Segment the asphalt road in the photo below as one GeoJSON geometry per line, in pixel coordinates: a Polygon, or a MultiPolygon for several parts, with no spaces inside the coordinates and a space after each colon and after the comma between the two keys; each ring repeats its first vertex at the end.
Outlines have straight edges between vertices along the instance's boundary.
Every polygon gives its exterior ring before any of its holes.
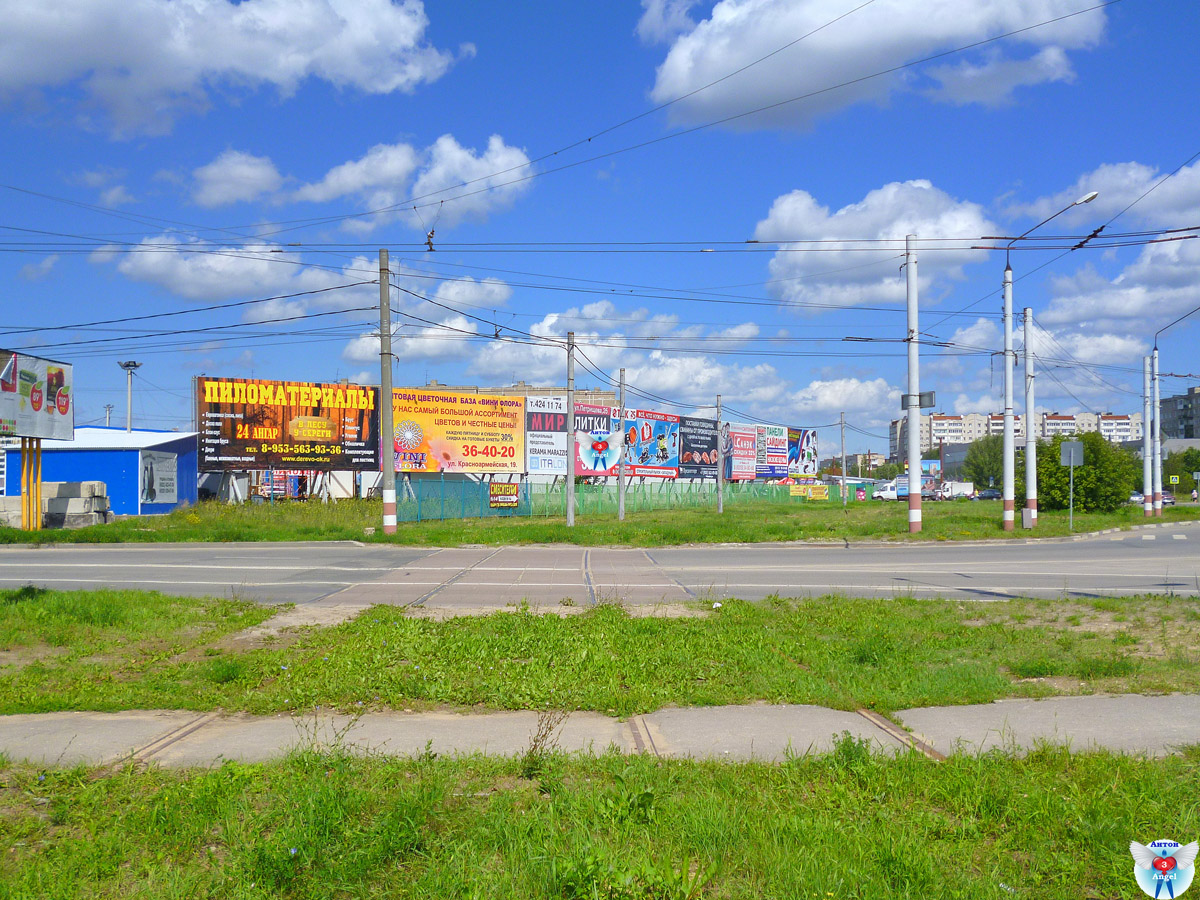
{"type": "Polygon", "coordinates": [[[978,601],[1018,596],[1079,597],[1149,593],[1200,594],[1200,526],[1177,525],[1067,540],[913,544],[712,545],[638,550],[563,546],[439,549],[362,546],[353,543],[69,545],[0,548],[0,588],[32,584],[56,588],[124,587],[193,595],[238,596],[263,602],[324,603],[360,606],[378,602],[459,611],[482,611],[522,603],[586,606],[609,600],[645,605],[728,598],[759,599],[770,595],[939,596],[978,601]]]}

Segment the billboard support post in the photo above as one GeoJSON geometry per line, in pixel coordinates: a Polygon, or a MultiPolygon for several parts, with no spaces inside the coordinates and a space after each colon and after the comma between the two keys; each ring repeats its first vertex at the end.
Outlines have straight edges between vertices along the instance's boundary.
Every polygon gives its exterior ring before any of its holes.
{"type": "MultiPolygon", "coordinates": [[[[618,521],[625,521],[626,478],[625,460],[626,454],[623,444],[618,469],[618,521]]],[[[625,368],[620,368],[619,393],[620,416],[622,433],[623,436],[626,430],[625,411],[626,407],[625,384],[625,368]]]]}
{"type": "Polygon", "coordinates": [[[396,530],[395,453],[393,407],[391,334],[390,311],[390,274],[387,248],[380,248],[379,253],[380,327],[380,422],[383,517],[383,534],[394,534],[396,530]]]}
{"type": "Polygon", "coordinates": [[[721,411],[722,399],[719,393],[716,399],[717,448],[717,475],[716,479],[717,493],[717,514],[723,513],[724,504],[723,495],[724,444],[721,429],[721,411]]]}
{"type": "Polygon", "coordinates": [[[573,331],[567,333],[567,420],[568,442],[568,469],[566,477],[566,526],[573,527],[575,523],[575,495],[574,462],[577,453],[576,446],[574,407],[574,360],[575,338],[573,331]]]}

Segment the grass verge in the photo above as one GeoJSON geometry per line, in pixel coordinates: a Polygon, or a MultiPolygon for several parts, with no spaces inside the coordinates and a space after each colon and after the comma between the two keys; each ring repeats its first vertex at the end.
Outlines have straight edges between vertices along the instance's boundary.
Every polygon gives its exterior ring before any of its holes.
{"type": "Polygon", "coordinates": [[[158,593],[126,590],[59,591],[30,587],[0,592],[0,705],[32,712],[66,708],[87,708],[85,698],[96,690],[120,693],[121,684],[137,684],[143,676],[188,654],[201,654],[222,638],[266,620],[274,610],[249,602],[229,599],[174,597],[158,593]]]}
{"type": "MultiPolygon", "coordinates": [[[[30,532],[0,527],[0,543],[116,543],[131,542],[363,540],[407,545],[434,546],[565,543],[593,546],[630,546],[649,547],[695,543],[785,541],[900,540],[945,541],[1066,536],[1069,532],[1067,512],[1041,510],[1037,531],[1002,531],[1000,501],[926,503],[921,534],[907,534],[907,507],[897,503],[858,502],[844,510],[839,504],[798,500],[792,502],[744,501],[727,505],[722,517],[705,507],[630,512],[623,524],[612,515],[580,515],[574,528],[567,529],[563,517],[500,517],[400,523],[396,535],[384,536],[381,531],[382,507],[378,501],[349,500],[331,504],[297,502],[233,506],[209,502],[161,516],[126,518],[111,524],[80,529],[30,532]],[[365,535],[366,528],[376,528],[374,535],[365,535]]],[[[1112,513],[1076,513],[1076,533],[1134,526],[1145,522],[1141,509],[1129,506],[1112,513]]],[[[1159,523],[1200,520],[1200,507],[1189,504],[1168,508],[1159,523]]]]}
{"type": "MultiPolygon", "coordinates": [[[[522,610],[439,622],[410,617],[400,608],[379,606],[340,626],[302,630],[286,645],[247,650],[199,650],[199,634],[192,653],[163,652],[158,639],[128,639],[120,654],[99,658],[84,645],[24,667],[0,668],[0,713],[35,712],[60,709],[217,708],[263,713],[311,709],[470,707],[587,709],[620,716],[676,705],[717,705],[757,701],[818,704],[843,709],[870,707],[886,712],[919,706],[989,702],[1000,697],[1110,692],[1200,691],[1200,600],[1155,596],[1079,601],[1019,600],[983,604],[919,599],[884,600],[836,598],[727,603],[703,616],[673,619],[634,617],[611,605],[564,617],[522,610]]],[[[262,612],[216,605],[225,618],[209,635],[262,612]]]]}
{"type": "Polygon", "coordinates": [[[463,760],[358,758],[344,753],[299,752],[281,762],[191,771],[42,771],[17,765],[0,770],[0,898],[296,898],[368,897],[436,898],[659,898],[863,897],[1112,898],[1136,895],[1127,843],[1200,832],[1200,752],[1155,761],[1042,747],[1019,760],[996,753],[955,757],[939,765],[917,756],[875,757],[847,735],[828,756],[795,758],[781,765],[707,763],[618,756],[550,757],[535,780],[521,777],[520,760],[472,758],[463,760]]]}

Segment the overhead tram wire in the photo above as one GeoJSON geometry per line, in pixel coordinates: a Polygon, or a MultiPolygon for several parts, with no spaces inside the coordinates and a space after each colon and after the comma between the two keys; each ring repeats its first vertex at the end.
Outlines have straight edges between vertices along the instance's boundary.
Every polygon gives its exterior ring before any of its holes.
{"type": "MultiPolygon", "coordinates": [[[[199,328],[181,329],[138,335],[136,339],[185,335],[200,335],[232,329],[256,327],[261,325],[304,320],[348,313],[370,311],[376,307],[356,307],[343,310],[336,310],[259,320],[252,322],[245,322],[199,328]]],[[[12,350],[33,350],[58,347],[71,347],[129,341],[130,337],[108,337],[83,340],[71,340],[55,343],[51,342],[24,346],[14,346],[12,350]]]]}
{"type": "Polygon", "coordinates": [[[237,308],[262,303],[315,295],[370,284],[377,284],[376,280],[358,282],[249,300],[217,304],[174,311],[133,316],[66,325],[40,326],[25,326],[0,331],[0,335],[12,335],[46,331],[79,330],[99,326],[178,316],[194,313],[237,308]]]}
{"type": "MultiPolygon", "coordinates": [[[[487,181],[526,167],[565,151],[558,150],[523,164],[463,182],[453,188],[446,188],[366,211],[332,216],[254,223],[255,228],[283,225],[291,226],[261,233],[266,236],[352,219],[433,206],[466,198],[653,145],[795,103],[971,50],[1120,3],[1123,0],[1105,0],[1100,3],[1037,23],[891,67],[833,85],[644,141],[500,183],[486,185],[481,188],[451,197],[434,198],[446,191],[487,181]]],[[[574,143],[572,147],[587,143],[590,138],[574,143]]]]}
{"type": "Polygon", "coordinates": [[[1141,392],[1116,385],[1102,378],[1093,370],[1091,365],[1078,359],[1055,337],[1053,333],[1038,320],[1037,316],[1033,316],[1032,321],[1062,352],[1071,362],[1071,364],[1087,372],[1098,385],[1106,387],[1111,390],[1137,397],[1141,397],[1141,392]]]}
{"type": "MultiPolygon", "coordinates": [[[[1108,219],[1095,233],[1102,231],[1148,196],[1165,182],[1176,175],[1186,166],[1200,157],[1200,149],[1182,162],[1121,210],[1108,219]]],[[[1076,248],[1072,247],[1055,257],[1018,277],[1016,281],[1022,280],[1055,263],[1071,253],[1076,248]]],[[[999,293],[1000,288],[991,292],[968,306],[967,309],[999,293]]],[[[944,319],[937,322],[933,328],[945,321],[944,319]]],[[[1170,233],[1170,229],[1161,233],[1170,233]]]]}

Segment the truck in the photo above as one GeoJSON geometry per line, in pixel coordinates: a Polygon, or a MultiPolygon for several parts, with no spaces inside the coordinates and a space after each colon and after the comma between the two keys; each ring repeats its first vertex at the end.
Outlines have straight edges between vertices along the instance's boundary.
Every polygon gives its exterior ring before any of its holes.
{"type": "Polygon", "coordinates": [[[939,500],[969,499],[974,493],[974,486],[972,482],[956,481],[943,481],[939,487],[938,492],[939,500]]]}
{"type": "Polygon", "coordinates": [[[873,495],[873,499],[897,501],[901,499],[907,499],[908,495],[908,479],[906,475],[902,475],[888,482],[877,487],[873,495]]]}

